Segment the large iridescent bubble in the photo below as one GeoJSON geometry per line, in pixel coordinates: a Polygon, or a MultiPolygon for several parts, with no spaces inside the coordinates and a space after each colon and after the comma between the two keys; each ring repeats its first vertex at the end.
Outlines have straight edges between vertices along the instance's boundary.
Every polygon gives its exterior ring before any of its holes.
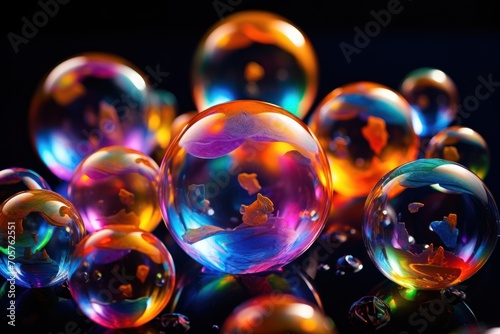
{"type": "Polygon", "coordinates": [[[176,242],[193,258],[208,268],[232,274],[255,273],[279,268],[295,259],[307,249],[321,233],[329,213],[332,193],[330,172],[327,157],[315,137],[301,120],[278,106],[265,102],[253,100],[238,100],[217,105],[199,113],[187,124],[171,144],[161,165],[159,191],[161,212],[169,230],[176,242]]]}
{"type": "Polygon", "coordinates": [[[85,157],[77,167],[69,183],[67,191],[70,200],[80,212],[87,231],[93,232],[109,225],[129,225],[138,227],[151,233],[161,221],[161,215],[158,200],[159,166],[151,157],[139,151],[122,146],[109,146],[100,149],[85,157]]]}
{"type": "Polygon", "coordinates": [[[399,89],[401,93],[410,104],[412,108],[412,113],[413,125],[416,133],[422,137],[426,137],[434,135],[438,132],[449,126],[454,121],[458,111],[459,97],[458,90],[453,80],[445,73],[438,69],[425,67],[413,70],[404,77],[400,85],[399,89]]]}
{"type": "Polygon", "coordinates": [[[107,328],[127,328],[140,326],[148,322],[158,315],[167,304],[173,293],[175,282],[175,268],[172,256],[164,244],[153,234],[133,226],[126,226],[113,225],[87,235],[78,245],[72,258],[68,281],[71,295],[83,313],[93,321],[107,328]]]}
{"type": "Polygon", "coordinates": [[[288,20],[274,13],[256,10],[249,10],[236,13],[228,16],[211,27],[199,43],[194,58],[192,69],[192,85],[194,101],[199,112],[216,104],[234,100],[253,99],[273,103],[301,118],[305,117],[316,96],[318,81],[318,66],[315,51],[307,36],[288,20]]]}
{"type": "Polygon", "coordinates": [[[423,158],[399,166],[382,178],[370,193],[365,203],[363,227],[363,238],[368,254],[378,269],[389,279],[406,288],[429,290],[438,290],[456,285],[465,281],[481,269],[493,252],[498,238],[500,218],[496,204],[489,190],[478,176],[462,165],[451,161],[435,158],[423,158]]]}
{"type": "Polygon", "coordinates": [[[333,187],[337,193],[350,197],[359,196],[366,196],[383,175],[399,165],[417,159],[420,141],[413,129],[411,118],[411,110],[407,101],[398,93],[389,87],[373,82],[354,82],[339,87],[330,92],[319,104],[312,113],[308,123],[313,133],[317,136],[329,159],[332,172],[333,187]]]}
{"type": "Polygon", "coordinates": [[[148,154],[154,149],[156,142],[153,132],[148,126],[147,114],[148,98],[148,84],[145,75],[130,62],[118,56],[104,53],[84,53],[67,59],[58,64],[41,80],[32,98],[29,114],[29,130],[32,142],[40,158],[51,171],[62,180],[69,181],[74,170],[83,158],[100,148],[112,145],[121,145],[144,152],[148,154]]]}
{"type": "Polygon", "coordinates": [[[78,243],[86,234],[83,222],[76,208],[68,201],[60,195],[48,189],[29,189],[17,193],[6,200],[0,205],[0,274],[6,278],[14,281],[17,285],[29,288],[41,288],[55,285],[67,279],[72,254],[78,243]]]}
{"type": "Polygon", "coordinates": [[[484,180],[489,171],[490,163],[490,152],[489,147],[484,138],[476,131],[471,128],[457,125],[448,127],[440,131],[431,138],[425,149],[425,158],[438,158],[458,162],[477,174],[480,178],[484,180]]]}

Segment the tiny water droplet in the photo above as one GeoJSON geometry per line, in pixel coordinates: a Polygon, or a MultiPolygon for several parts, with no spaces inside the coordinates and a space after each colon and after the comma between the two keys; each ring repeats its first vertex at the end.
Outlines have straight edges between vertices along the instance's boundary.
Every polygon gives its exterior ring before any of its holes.
{"type": "Polygon", "coordinates": [[[165,283],[165,279],[161,273],[157,273],[155,279],[155,283],[157,286],[162,287],[165,283]]]}
{"type": "Polygon", "coordinates": [[[387,324],[390,320],[390,308],[388,304],[380,298],[376,296],[364,296],[352,304],[349,311],[349,319],[354,326],[360,329],[372,330],[377,329],[387,324]]]}
{"type": "Polygon", "coordinates": [[[466,299],[466,294],[464,291],[460,290],[455,287],[449,287],[442,290],[441,291],[441,298],[447,303],[453,305],[455,305],[465,301],[466,299]]]}
{"type": "Polygon", "coordinates": [[[346,242],[348,238],[347,234],[345,232],[341,231],[337,231],[332,233],[328,236],[327,241],[332,242],[336,244],[340,244],[346,242]]]}
{"type": "Polygon", "coordinates": [[[379,223],[383,225],[384,227],[388,227],[392,223],[390,219],[388,211],[384,209],[385,210],[379,210],[374,213],[375,217],[378,219],[379,223]]]}
{"type": "Polygon", "coordinates": [[[216,334],[220,332],[220,328],[217,324],[213,324],[215,325],[212,325],[211,329],[211,333],[216,334]]]}
{"type": "Polygon", "coordinates": [[[190,328],[190,321],[188,317],[182,314],[178,313],[165,313],[160,316],[159,319],[162,327],[169,330],[168,333],[186,333],[190,328]]]}
{"type": "Polygon", "coordinates": [[[96,270],[94,270],[92,274],[92,276],[93,280],[98,281],[102,278],[102,273],[100,271],[96,270]]]}
{"type": "Polygon", "coordinates": [[[318,271],[323,271],[325,272],[330,270],[331,269],[330,265],[325,263],[322,263],[318,265],[318,271]]]}
{"type": "Polygon", "coordinates": [[[337,275],[342,275],[354,273],[359,272],[363,267],[363,265],[361,261],[357,258],[351,255],[344,255],[337,260],[336,267],[337,271],[336,272],[337,275]]]}
{"type": "Polygon", "coordinates": [[[87,271],[83,271],[78,274],[78,278],[81,282],[86,283],[89,281],[89,275],[87,271]]]}

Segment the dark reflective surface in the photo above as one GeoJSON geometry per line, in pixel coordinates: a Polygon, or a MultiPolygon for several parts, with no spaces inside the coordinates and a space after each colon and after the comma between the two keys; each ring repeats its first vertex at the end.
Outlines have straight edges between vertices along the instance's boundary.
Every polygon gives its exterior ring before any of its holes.
{"type": "MultiPolygon", "coordinates": [[[[377,13],[388,8],[388,2],[361,4],[298,1],[291,4],[281,0],[269,5],[262,1],[153,2],[105,4],[94,1],[49,1],[52,15],[36,14],[44,10],[37,1],[29,1],[7,13],[8,18],[3,41],[5,58],[2,62],[4,75],[3,107],[0,113],[0,168],[23,167],[36,171],[55,189],[66,190],[41,162],[30,143],[27,126],[28,106],[36,85],[43,75],[64,58],[88,50],[113,52],[127,58],[148,73],[155,87],[170,91],[177,97],[181,114],[195,109],[190,90],[190,64],[195,47],[205,31],[220,18],[234,11],[256,8],[273,10],[289,18],[304,30],[316,48],[321,70],[317,102],[335,87],[355,80],[373,80],[396,88],[407,73],[417,67],[430,66],[442,69],[454,79],[460,93],[461,108],[456,122],[473,128],[485,138],[491,149],[491,170],[484,180],[495,198],[500,198],[500,139],[495,119],[500,103],[500,32],[490,5],[469,1],[448,1],[427,5],[421,2],[400,2],[401,12],[391,15],[389,23],[364,40],[356,33],[375,20],[372,11],[377,13]],[[342,42],[353,46],[352,53],[347,56],[342,42]],[[31,31],[28,22],[42,20],[31,31]],[[214,7],[221,3],[228,6],[214,7]]],[[[163,223],[154,232],[163,240],[175,259],[179,283],[185,289],[177,291],[163,314],[178,312],[190,319],[189,333],[216,333],[231,310],[242,301],[271,289],[298,294],[319,305],[334,322],[340,333],[374,332],[373,327],[356,325],[349,316],[351,305],[365,296],[377,296],[390,306],[391,320],[376,331],[383,333],[466,333],[500,326],[499,307],[500,250],[498,245],[488,261],[480,271],[458,287],[465,295],[463,301],[435,292],[408,292],[389,281],[377,270],[367,255],[360,235],[364,198],[348,199],[337,197],[331,216],[322,236],[300,257],[270,278],[267,274],[239,277],[204,272],[170,238],[163,223]],[[361,270],[347,270],[342,276],[337,273],[338,260],[347,255],[357,258],[363,266],[361,270]]],[[[61,286],[32,290],[12,286],[2,278],[0,294],[0,333],[17,333],[24,329],[36,333],[183,333],[185,326],[166,328],[159,318],[139,328],[113,331],[97,325],[83,315],[70,297],[67,287],[61,286]],[[15,301],[15,328],[8,325],[11,300],[15,301]],[[9,298],[9,291],[15,293],[15,298],[9,298]]]]}

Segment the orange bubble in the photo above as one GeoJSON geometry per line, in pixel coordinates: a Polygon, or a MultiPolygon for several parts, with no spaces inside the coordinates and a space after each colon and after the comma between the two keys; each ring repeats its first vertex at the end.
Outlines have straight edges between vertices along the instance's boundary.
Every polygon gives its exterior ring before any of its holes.
{"type": "Polygon", "coordinates": [[[194,101],[199,112],[218,104],[234,100],[254,99],[275,104],[287,110],[300,118],[304,118],[316,97],[318,84],[318,63],[315,51],[308,37],[298,27],[282,16],[269,12],[258,10],[238,11],[215,24],[206,33],[198,45],[192,66],[192,89],[194,101]]]}

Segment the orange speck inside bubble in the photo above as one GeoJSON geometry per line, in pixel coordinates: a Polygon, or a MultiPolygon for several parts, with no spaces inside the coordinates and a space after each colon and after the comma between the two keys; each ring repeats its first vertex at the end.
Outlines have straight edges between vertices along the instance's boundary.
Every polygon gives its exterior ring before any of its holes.
{"type": "Polygon", "coordinates": [[[274,212],[274,204],[269,198],[262,195],[259,192],[257,195],[257,200],[247,206],[242,204],[239,212],[243,214],[242,218],[243,222],[249,225],[254,226],[262,225],[266,222],[268,218],[267,214],[274,212]]]}
{"type": "Polygon", "coordinates": [[[439,246],[435,253],[433,250],[435,246],[431,243],[429,247],[428,264],[439,265],[443,266],[446,262],[446,259],[444,253],[444,248],[441,246],[439,246]]]}
{"type": "Polygon", "coordinates": [[[345,138],[338,136],[340,137],[335,137],[332,141],[331,146],[330,144],[330,149],[335,152],[336,155],[341,158],[346,158],[348,153],[348,142],[345,138]]]}
{"type": "Polygon", "coordinates": [[[373,116],[369,116],[367,125],[361,129],[363,137],[368,141],[370,147],[376,154],[380,154],[382,150],[387,144],[388,139],[389,135],[386,129],[386,122],[381,118],[373,116]]]}
{"type": "Polygon", "coordinates": [[[55,100],[59,105],[63,106],[67,106],[75,100],[82,96],[86,91],[85,87],[77,81],[77,74],[73,73],[68,73],[61,78],[59,85],[55,87],[53,95],[55,100]]]}
{"type": "Polygon", "coordinates": [[[120,199],[121,202],[126,205],[133,205],[134,203],[134,194],[122,188],[122,189],[119,190],[119,194],[118,195],[120,199]]]}
{"type": "Polygon", "coordinates": [[[457,225],[457,215],[453,213],[451,213],[446,217],[444,217],[449,226],[450,226],[453,232],[457,225]]]}
{"type": "Polygon", "coordinates": [[[244,73],[245,79],[248,81],[252,81],[254,82],[259,80],[263,78],[265,74],[265,71],[263,67],[257,63],[252,61],[252,62],[247,63],[244,73]]]}
{"type": "Polygon", "coordinates": [[[136,270],[136,277],[142,282],[140,283],[144,283],[149,273],[150,268],[146,265],[141,264],[140,266],[139,264],[136,270]]]}
{"type": "Polygon", "coordinates": [[[430,103],[429,98],[425,95],[419,95],[417,98],[417,103],[419,107],[419,108],[424,109],[428,107],[430,103]]]}
{"type": "Polygon", "coordinates": [[[126,297],[128,298],[132,297],[132,285],[130,284],[122,284],[124,285],[120,285],[119,288],[120,292],[126,297]]]}
{"type": "Polygon", "coordinates": [[[419,202],[413,202],[408,205],[408,209],[410,213],[414,213],[418,212],[419,209],[424,206],[424,204],[419,202]]]}
{"type": "Polygon", "coordinates": [[[458,162],[460,158],[460,154],[458,152],[457,148],[454,146],[445,146],[443,149],[443,155],[444,159],[451,161],[458,162]]]}
{"type": "Polygon", "coordinates": [[[257,179],[257,174],[255,173],[240,173],[237,177],[239,183],[241,187],[248,191],[248,195],[252,195],[260,191],[261,187],[257,179]]]}

